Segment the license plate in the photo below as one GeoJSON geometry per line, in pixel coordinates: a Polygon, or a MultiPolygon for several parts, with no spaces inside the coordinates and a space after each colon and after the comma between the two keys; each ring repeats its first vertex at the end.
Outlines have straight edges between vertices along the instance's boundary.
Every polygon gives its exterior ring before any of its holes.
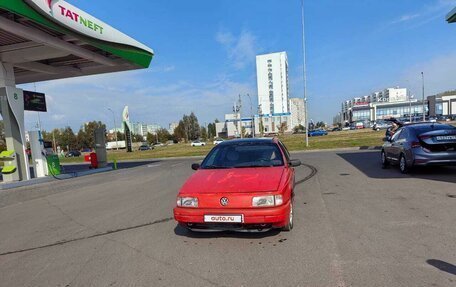
{"type": "Polygon", "coordinates": [[[243,215],[204,215],[204,222],[214,222],[233,223],[242,223],[243,221],[243,215]]]}
{"type": "Polygon", "coordinates": [[[452,135],[448,136],[436,136],[436,139],[439,141],[445,141],[452,140],[456,140],[456,135],[452,135]]]}

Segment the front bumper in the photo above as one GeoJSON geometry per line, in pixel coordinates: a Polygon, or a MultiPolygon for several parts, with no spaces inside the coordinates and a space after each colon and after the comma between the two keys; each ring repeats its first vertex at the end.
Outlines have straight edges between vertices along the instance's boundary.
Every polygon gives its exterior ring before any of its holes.
{"type": "Polygon", "coordinates": [[[206,227],[215,226],[213,223],[208,223],[204,222],[204,215],[243,215],[243,222],[239,224],[223,223],[216,223],[217,229],[234,229],[231,227],[236,227],[236,229],[245,229],[261,227],[279,228],[285,226],[288,222],[288,216],[290,207],[290,203],[288,202],[280,206],[264,208],[221,209],[197,208],[190,208],[174,207],[174,219],[180,224],[188,227],[195,226],[201,227],[208,226],[206,227]]]}

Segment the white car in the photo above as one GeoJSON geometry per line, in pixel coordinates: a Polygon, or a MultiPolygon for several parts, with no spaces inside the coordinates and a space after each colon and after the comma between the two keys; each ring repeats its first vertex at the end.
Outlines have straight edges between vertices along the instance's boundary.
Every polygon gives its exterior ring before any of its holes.
{"type": "Polygon", "coordinates": [[[191,144],[192,148],[194,146],[205,146],[206,144],[207,143],[197,140],[196,140],[192,142],[191,144]]]}
{"type": "Polygon", "coordinates": [[[215,145],[216,145],[223,142],[224,140],[220,138],[218,138],[214,140],[213,143],[215,145]]]}

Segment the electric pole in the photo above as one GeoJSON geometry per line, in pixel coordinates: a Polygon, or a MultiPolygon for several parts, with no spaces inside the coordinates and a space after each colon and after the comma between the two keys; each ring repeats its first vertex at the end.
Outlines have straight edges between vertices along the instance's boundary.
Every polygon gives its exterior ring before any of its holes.
{"type": "Polygon", "coordinates": [[[422,78],[422,100],[423,116],[423,123],[425,120],[425,98],[424,81],[424,74],[425,73],[421,72],[422,78]]]}
{"type": "Polygon", "coordinates": [[[236,122],[236,127],[240,136],[240,138],[243,138],[242,131],[242,125],[241,108],[242,106],[241,95],[239,95],[238,102],[238,103],[235,102],[233,106],[233,111],[237,120],[239,116],[239,119],[237,124],[236,122]]]}
{"type": "Polygon", "coordinates": [[[303,64],[303,80],[304,92],[303,96],[304,100],[305,120],[305,135],[306,147],[310,146],[309,145],[308,136],[308,113],[307,96],[307,92],[306,61],[305,35],[304,16],[304,0],[301,0],[301,10],[302,38],[302,42],[303,64]]]}

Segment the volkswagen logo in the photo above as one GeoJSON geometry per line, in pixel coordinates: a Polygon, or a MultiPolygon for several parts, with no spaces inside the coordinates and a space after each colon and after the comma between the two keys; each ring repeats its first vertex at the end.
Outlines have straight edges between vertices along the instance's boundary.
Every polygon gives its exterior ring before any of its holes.
{"type": "Polygon", "coordinates": [[[228,202],[228,198],[224,197],[223,196],[220,200],[220,204],[223,206],[226,206],[227,205],[229,201],[228,202]]]}

